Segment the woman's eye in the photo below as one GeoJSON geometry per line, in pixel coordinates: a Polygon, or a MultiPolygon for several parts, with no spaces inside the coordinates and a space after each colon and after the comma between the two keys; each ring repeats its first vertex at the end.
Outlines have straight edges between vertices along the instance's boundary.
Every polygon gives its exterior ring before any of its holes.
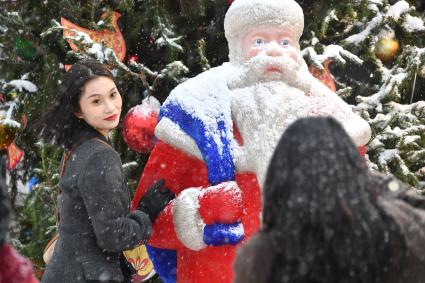
{"type": "Polygon", "coordinates": [[[115,97],[117,93],[115,92],[114,92],[110,94],[110,97],[114,98],[115,97]]]}
{"type": "Polygon", "coordinates": [[[282,40],[281,44],[284,46],[290,45],[289,44],[289,40],[287,39],[283,39],[285,40],[282,40]]]}
{"type": "Polygon", "coordinates": [[[92,104],[100,104],[100,100],[98,99],[94,100],[93,99],[92,104]]]}
{"type": "Polygon", "coordinates": [[[265,43],[263,39],[262,38],[258,38],[255,40],[255,44],[257,45],[261,45],[265,43]]]}

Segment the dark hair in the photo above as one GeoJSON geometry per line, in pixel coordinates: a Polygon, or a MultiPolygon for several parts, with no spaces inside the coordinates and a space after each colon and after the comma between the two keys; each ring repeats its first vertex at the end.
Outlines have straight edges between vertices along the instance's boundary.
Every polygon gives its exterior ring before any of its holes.
{"type": "Polygon", "coordinates": [[[113,79],[113,76],[106,66],[92,61],[82,61],[73,65],[70,70],[66,73],[62,82],[58,87],[55,101],[51,105],[46,114],[41,117],[34,126],[35,130],[39,131],[42,139],[46,142],[54,142],[60,146],[71,147],[74,135],[83,129],[89,127],[83,120],[77,118],[74,113],[80,110],[79,100],[84,90],[85,84],[89,81],[98,77],[107,77],[113,79]]]}
{"type": "Polygon", "coordinates": [[[10,207],[9,199],[4,180],[1,176],[0,178],[0,249],[3,244],[4,244],[5,238],[7,234],[9,225],[9,221],[10,207]]]}
{"type": "Polygon", "coordinates": [[[287,128],[277,147],[269,167],[263,193],[264,198],[263,217],[263,232],[268,234],[274,251],[272,269],[268,282],[289,282],[293,283],[324,282],[330,283],[363,282],[377,283],[382,282],[385,272],[397,267],[401,256],[401,249],[404,245],[399,228],[394,221],[378,206],[376,196],[369,188],[371,175],[365,163],[351,139],[335,119],[322,117],[300,119],[287,128]]]}

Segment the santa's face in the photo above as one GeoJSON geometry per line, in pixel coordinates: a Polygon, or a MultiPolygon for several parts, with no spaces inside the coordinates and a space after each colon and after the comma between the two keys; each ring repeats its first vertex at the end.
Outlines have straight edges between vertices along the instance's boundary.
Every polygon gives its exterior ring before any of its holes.
{"type": "MultiPolygon", "coordinates": [[[[299,61],[300,55],[298,42],[296,41],[294,33],[287,28],[266,26],[254,28],[243,37],[241,42],[244,58],[248,60],[260,54],[272,57],[291,57],[295,62],[299,61]]],[[[275,66],[270,66],[265,70],[270,73],[279,72],[279,68],[275,66]]]]}

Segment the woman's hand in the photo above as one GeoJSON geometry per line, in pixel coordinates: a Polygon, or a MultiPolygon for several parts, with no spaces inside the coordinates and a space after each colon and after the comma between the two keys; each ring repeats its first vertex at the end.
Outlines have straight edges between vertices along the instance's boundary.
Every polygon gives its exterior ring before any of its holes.
{"type": "Polygon", "coordinates": [[[152,224],[159,214],[175,196],[169,189],[165,187],[165,179],[160,179],[152,185],[148,191],[144,195],[139,202],[137,209],[145,213],[149,216],[152,224]]]}

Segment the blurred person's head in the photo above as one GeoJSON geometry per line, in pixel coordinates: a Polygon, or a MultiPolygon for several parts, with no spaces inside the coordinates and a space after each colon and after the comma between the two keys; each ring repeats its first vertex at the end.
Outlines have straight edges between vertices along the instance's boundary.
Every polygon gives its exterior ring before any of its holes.
{"type": "Polygon", "coordinates": [[[377,185],[353,142],[338,122],[332,118],[305,118],[296,121],[286,130],[277,147],[270,163],[263,192],[263,224],[262,233],[267,234],[274,254],[269,282],[371,282],[382,282],[385,272],[394,268],[400,259],[403,242],[397,224],[377,205],[377,198],[371,184],[377,185]]]}

